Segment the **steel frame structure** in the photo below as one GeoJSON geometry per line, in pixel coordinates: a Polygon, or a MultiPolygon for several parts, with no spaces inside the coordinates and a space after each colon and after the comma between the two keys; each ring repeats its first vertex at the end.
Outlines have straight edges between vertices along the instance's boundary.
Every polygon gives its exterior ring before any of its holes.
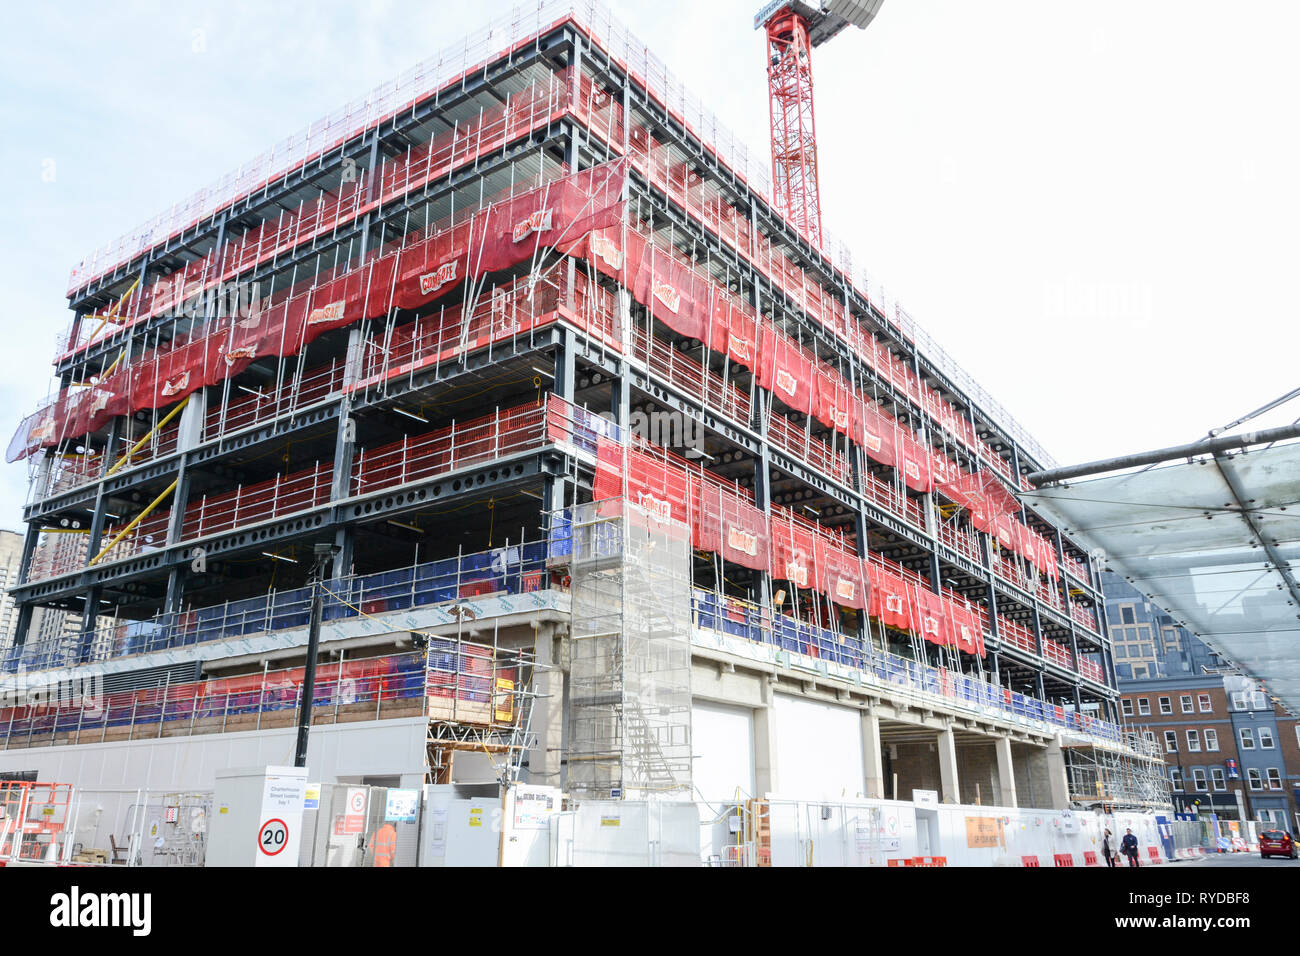
{"type": "MultiPolygon", "coordinates": [[[[577,258],[556,258],[568,289],[588,281],[598,292],[583,309],[557,312],[547,323],[463,350],[459,357],[389,374],[387,328],[428,318],[399,312],[337,332],[300,355],[251,367],[233,388],[214,388],[112,475],[107,468],[163,415],[120,421],[84,440],[103,465],[81,465],[64,481],[38,472],[28,508],[23,577],[14,594],[26,621],[37,604],[87,611],[111,607],[124,619],[178,613],[211,601],[213,579],[242,595],[257,573],[293,582],[295,550],[324,540],[339,544],[344,569],[406,567],[413,545],[435,553],[440,539],[463,530],[477,551],[508,521],[544,530],[546,515],[591,498],[592,462],[564,442],[545,441],[449,469],[438,468],[367,493],[353,482],[371,451],[497,407],[510,408],[551,395],[574,406],[605,410],[624,428],[633,413],[674,412],[701,427],[709,470],[744,487],[759,508],[795,508],[925,587],[981,606],[988,653],[979,661],[941,652],[859,619],[858,634],[930,663],[956,667],[1041,700],[1118,720],[1114,677],[1096,571],[1084,551],[1030,511],[1018,517],[1052,541],[1064,572],[1056,579],[1030,578],[985,534],[943,517],[939,495],[910,493],[891,470],[870,461],[856,443],[776,404],[747,369],[664,326],[651,308],[577,258]],[[30,574],[41,533],[75,522],[97,539],[175,482],[176,512],[239,488],[283,483],[321,463],[310,503],[187,536],[185,520],[168,518],[151,548],[37,579],[30,574]],[[197,545],[209,570],[195,571],[197,545]]],[[[289,171],[222,211],[76,286],[70,298],[78,326],[112,307],[142,278],[169,275],[278,216],[284,205],[338,176],[346,160],[369,172],[546,75],[567,76],[569,106],[418,188],[367,210],[331,234],[249,267],[242,277],[284,284],[423,227],[454,207],[525,175],[540,180],[626,156],[628,224],[709,272],[792,340],[892,412],[925,443],[969,469],[986,468],[1012,493],[1043,463],[1007,425],[910,336],[911,325],[823,252],[819,222],[799,221],[708,142],[654,76],[582,15],[562,16],[425,99],[351,137],[307,167],[289,171]],[[870,336],[870,350],[856,349],[822,316],[833,312],[870,336]]],[[[103,373],[120,351],[139,356],[152,336],[171,334],[177,318],[143,318],[57,358],[56,369],[65,387],[103,373]]],[[[738,574],[715,574],[740,579],[738,596],[771,613],[775,587],[766,573],[738,574]]],[[[819,624],[833,625],[831,607],[801,595],[801,605],[819,624]]],[[[94,641],[94,615],[89,613],[76,658],[84,661],[94,641]]],[[[532,266],[505,270],[492,285],[526,281],[532,266]]],[[[711,583],[715,568],[696,560],[695,582],[711,583]]],[[[815,163],[799,160],[815,194],[815,163]]],[[[797,39],[783,50],[797,61],[801,48],[797,39]]]]}

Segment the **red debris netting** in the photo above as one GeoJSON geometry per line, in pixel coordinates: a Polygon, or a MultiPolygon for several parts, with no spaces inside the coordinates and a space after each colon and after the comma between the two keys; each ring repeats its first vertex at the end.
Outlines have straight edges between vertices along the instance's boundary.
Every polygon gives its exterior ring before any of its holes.
{"type": "Polygon", "coordinates": [[[597,440],[597,466],[592,495],[597,500],[625,497],[654,515],[666,520],[670,518],[689,525],[691,516],[689,480],[685,471],[636,448],[625,448],[617,441],[600,435],[597,440]],[[624,460],[626,452],[626,471],[624,460]]]}
{"type": "Polygon", "coordinates": [[[896,446],[896,437],[900,427],[895,418],[872,401],[859,402],[857,409],[858,433],[855,437],[867,456],[879,463],[896,468],[898,460],[896,446]]]}
{"type": "Polygon", "coordinates": [[[982,622],[979,612],[967,602],[948,593],[936,594],[918,582],[910,580],[888,568],[873,563],[869,566],[870,594],[869,616],[876,618],[888,627],[918,634],[930,642],[943,646],[954,645],[961,651],[981,656],[985,653],[982,622]]]}
{"type": "Polygon", "coordinates": [[[55,402],[23,421],[8,448],[9,462],[103,427],[115,416],[172,404],[198,389],[237,374],[258,358],[293,355],[324,332],[388,313],[398,289],[406,308],[422,305],[453,289],[458,281],[436,282],[450,263],[458,264],[460,273],[472,278],[532,259],[544,247],[583,247],[585,233],[621,221],[624,163],[618,159],[535,188],[475,213],[465,224],[401,247],[398,243],[299,283],[260,303],[254,314],[234,320],[220,320],[149,351],[140,359],[115,370],[89,390],[63,391],[55,402]]]}
{"type": "Polygon", "coordinates": [[[812,529],[797,521],[790,514],[774,511],[771,517],[771,566],[773,577],[791,582],[797,588],[821,590],[821,577],[818,573],[816,539],[812,529]]]}
{"type": "Polygon", "coordinates": [[[735,488],[692,476],[692,545],[697,549],[720,554],[724,560],[752,569],[766,571],[770,566],[770,540],[766,515],[735,488]]]}
{"type": "Polygon", "coordinates": [[[725,560],[758,570],[764,570],[800,589],[816,591],[838,605],[863,610],[886,626],[914,633],[932,642],[980,656],[985,653],[982,614],[964,598],[945,588],[940,594],[930,590],[914,575],[878,556],[859,557],[852,543],[777,505],[765,513],[753,505],[747,491],[653,445],[627,448],[626,482],[623,478],[624,450],[618,439],[599,436],[594,497],[599,502],[627,497],[659,515],[685,522],[690,527],[692,547],[721,555],[725,560]]]}
{"type": "Polygon", "coordinates": [[[760,386],[782,400],[786,405],[847,436],[854,437],[856,413],[853,388],[842,375],[760,317],[750,304],[737,300],[718,286],[714,279],[661,240],[647,236],[629,226],[620,239],[612,230],[591,237],[589,257],[595,266],[625,283],[634,299],[675,332],[700,341],[712,351],[727,354],[734,363],[751,368],[760,386]]]}
{"type": "Polygon", "coordinates": [[[905,431],[900,427],[897,451],[902,478],[907,487],[919,492],[929,492],[933,490],[933,480],[931,470],[931,453],[928,446],[923,446],[909,430],[905,431]]]}

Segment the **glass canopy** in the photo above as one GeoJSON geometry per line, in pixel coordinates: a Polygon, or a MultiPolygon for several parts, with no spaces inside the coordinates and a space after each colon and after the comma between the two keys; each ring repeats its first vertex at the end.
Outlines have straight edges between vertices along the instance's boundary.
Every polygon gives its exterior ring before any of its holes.
{"type": "Polygon", "coordinates": [[[1022,495],[1025,503],[1056,522],[1082,544],[1103,550],[1106,563],[1220,654],[1257,680],[1293,713],[1300,713],[1300,590],[1291,567],[1300,557],[1300,443],[1289,443],[1201,457],[1124,473],[1051,484],[1022,495]]]}

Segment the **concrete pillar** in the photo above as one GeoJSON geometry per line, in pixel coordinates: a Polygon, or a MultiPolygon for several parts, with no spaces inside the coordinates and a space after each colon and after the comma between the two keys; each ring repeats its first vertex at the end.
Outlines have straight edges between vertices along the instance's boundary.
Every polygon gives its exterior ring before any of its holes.
{"type": "Polygon", "coordinates": [[[950,724],[938,736],[938,752],[940,768],[941,792],[941,802],[955,804],[960,802],[959,781],[955,738],[950,724]]]}
{"type": "Polygon", "coordinates": [[[533,704],[532,725],[536,733],[536,740],[529,754],[529,782],[536,785],[562,786],[563,710],[564,673],[557,665],[555,624],[541,624],[536,633],[534,651],[538,667],[533,680],[536,698],[533,704]]]}
{"type": "Polygon", "coordinates": [[[185,407],[181,412],[178,424],[178,449],[185,451],[193,448],[203,441],[203,428],[206,418],[207,404],[206,400],[207,394],[206,389],[200,388],[191,394],[185,407]]]}
{"type": "Polygon", "coordinates": [[[866,797],[873,799],[883,799],[885,794],[885,785],[879,719],[874,710],[863,710],[861,717],[861,728],[866,797]]]}
{"type": "Polygon", "coordinates": [[[1018,807],[1010,737],[1006,736],[999,736],[996,741],[997,768],[1000,791],[999,800],[1003,806],[1014,808],[1018,807]]]}
{"type": "Polygon", "coordinates": [[[758,798],[765,798],[777,788],[777,759],[776,736],[774,722],[775,718],[770,684],[764,683],[763,690],[763,705],[754,708],[753,724],[754,728],[754,759],[755,793],[758,798]]]}
{"type": "Polygon", "coordinates": [[[1051,805],[1051,809],[1065,809],[1069,808],[1068,783],[1061,736],[1057,735],[1047,749],[1045,754],[1051,805]]]}

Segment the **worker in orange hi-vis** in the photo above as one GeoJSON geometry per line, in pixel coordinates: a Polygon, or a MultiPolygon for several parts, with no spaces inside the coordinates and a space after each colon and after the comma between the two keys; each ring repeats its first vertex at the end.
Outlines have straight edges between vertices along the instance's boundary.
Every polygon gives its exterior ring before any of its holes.
{"type": "Polygon", "coordinates": [[[394,826],[390,823],[385,823],[373,833],[371,844],[373,853],[373,866],[378,867],[392,867],[396,848],[397,834],[394,826]]]}

